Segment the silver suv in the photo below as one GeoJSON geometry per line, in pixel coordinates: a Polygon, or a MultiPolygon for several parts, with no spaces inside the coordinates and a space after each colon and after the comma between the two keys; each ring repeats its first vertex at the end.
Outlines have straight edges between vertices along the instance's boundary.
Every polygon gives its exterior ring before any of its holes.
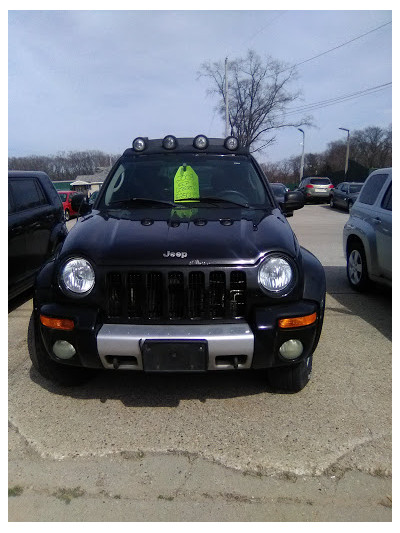
{"type": "Polygon", "coordinates": [[[344,227],[343,234],[343,246],[345,255],[347,259],[347,276],[350,284],[355,290],[362,291],[367,289],[371,281],[382,283],[391,286],[392,272],[392,168],[377,169],[370,174],[362,188],[358,197],[352,208],[350,217],[344,227]]]}
{"type": "Polygon", "coordinates": [[[302,179],[297,189],[302,192],[305,198],[305,202],[314,200],[321,201],[329,203],[330,199],[330,192],[334,187],[331,181],[328,177],[308,177],[302,179]]]}

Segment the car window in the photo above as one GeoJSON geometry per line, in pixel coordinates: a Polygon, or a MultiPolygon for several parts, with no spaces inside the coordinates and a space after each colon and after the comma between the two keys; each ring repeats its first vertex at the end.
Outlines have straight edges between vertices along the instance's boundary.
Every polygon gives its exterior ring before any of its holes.
{"type": "Polygon", "coordinates": [[[313,184],[325,185],[329,185],[331,182],[329,178],[312,178],[311,180],[310,178],[310,183],[313,184]]]}
{"type": "Polygon", "coordinates": [[[390,184],[390,185],[384,196],[384,197],[382,201],[381,207],[384,209],[392,211],[392,184],[390,184]]]}
{"type": "Polygon", "coordinates": [[[363,183],[360,183],[356,184],[351,184],[349,188],[349,192],[351,193],[355,193],[360,192],[361,189],[363,185],[363,183]]]}
{"type": "Polygon", "coordinates": [[[11,190],[10,186],[8,189],[8,213],[11,213],[15,211],[14,206],[11,190]]]}
{"type": "Polygon", "coordinates": [[[48,202],[40,185],[37,179],[33,178],[25,178],[27,179],[10,180],[10,184],[12,188],[16,211],[21,211],[47,204],[48,202]]]}
{"type": "Polygon", "coordinates": [[[359,202],[369,205],[373,205],[383,186],[386,181],[388,174],[376,174],[371,176],[370,176],[364,185],[359,197],[359,202]]]}
{"type": "Polygon", "coordinates": [[[67,194],[65,193],[59,193],[59,196],[62,202],[65,202],[67,198],[67,194]]]}

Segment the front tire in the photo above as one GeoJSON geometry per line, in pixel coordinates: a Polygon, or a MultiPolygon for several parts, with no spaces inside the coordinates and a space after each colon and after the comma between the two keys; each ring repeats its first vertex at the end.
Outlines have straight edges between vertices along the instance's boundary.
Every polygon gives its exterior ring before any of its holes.
{"type": "Polygon", "coordinates": [[[34,312],[32,313],[29,324],[28,331],[28,350],[31,361],[35,369],[46,379],[65,386],[69,386],[80,385],[87,382],[90,378],[92,374],[88,368],[74,367],[58,363],[52,360],[48,354],[43,344],[35,322],[34,312]]]}
{"type": "Polygon", "coordinates": [[[268,371],[268,381],[271,388],[277,392],[296,393],[302,390],[308,383],[311,377],[312,365],[312,354],[308,358],[292,365],[270,368],[268,371]]]}
{"type": "Polygon", "coordinates": [[[331,208],[334,208],[335,207],[333,198],[331,195],[329,202],[331,208]]]}
{"type": "Polygon", "coordinates": [[[347,275],[351,288],[360,292],[367,290],[370,284],[365,253],[364,249],[361,243],[356,242],[348,245],[347,258],[347,275]]]}

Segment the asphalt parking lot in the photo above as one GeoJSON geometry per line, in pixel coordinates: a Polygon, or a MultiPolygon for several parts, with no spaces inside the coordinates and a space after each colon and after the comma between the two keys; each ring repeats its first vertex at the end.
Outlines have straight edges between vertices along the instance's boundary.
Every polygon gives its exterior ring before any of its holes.
{"type": "Polygon", "coordinates": [[[48,383],[32,369],[27,351],[26,336],[32,305],[31,300],[15,305],[9,316],[9,521],[391,521],[391,292],[378,287],[367,294],[354,293],[347,284],[342,246],[342,230],[349,214],[325,205],[308,205],[288,219],[300,242],[320,259],[326,271],[327,283],[326,315],[320,342],[314,356],[312,380],[299,394],[281,395],[268,391],[262,375],[245,374],[187,375],[143,375],[131,373],[101,373],[83,387],[63,388],[48,383]]]}

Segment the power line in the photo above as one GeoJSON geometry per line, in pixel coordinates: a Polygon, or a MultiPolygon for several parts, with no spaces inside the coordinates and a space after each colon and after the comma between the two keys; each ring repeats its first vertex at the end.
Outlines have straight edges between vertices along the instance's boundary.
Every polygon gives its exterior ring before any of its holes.
{"type": "Polygon", "coordinates": [[[280,72],[284,72],[292,69],[327,54],[331,52],[347,45],[359,39],[388,25],[392,23],[392,20],[386,23],[360,35],[352,39],[334,47],[308,59],[304,60],[289,67],[280,71],[280,72]]]}
{"type": "Polygon", "coordinates": [[[376,93],[392,85],[392,81],[384,84],[373,87],[353,93],[336,97],[334,98],[313,103],[288,110],[288,112],[275,116],[286,116],[324,108],[333,105],[352,99],[376,93]]]}

